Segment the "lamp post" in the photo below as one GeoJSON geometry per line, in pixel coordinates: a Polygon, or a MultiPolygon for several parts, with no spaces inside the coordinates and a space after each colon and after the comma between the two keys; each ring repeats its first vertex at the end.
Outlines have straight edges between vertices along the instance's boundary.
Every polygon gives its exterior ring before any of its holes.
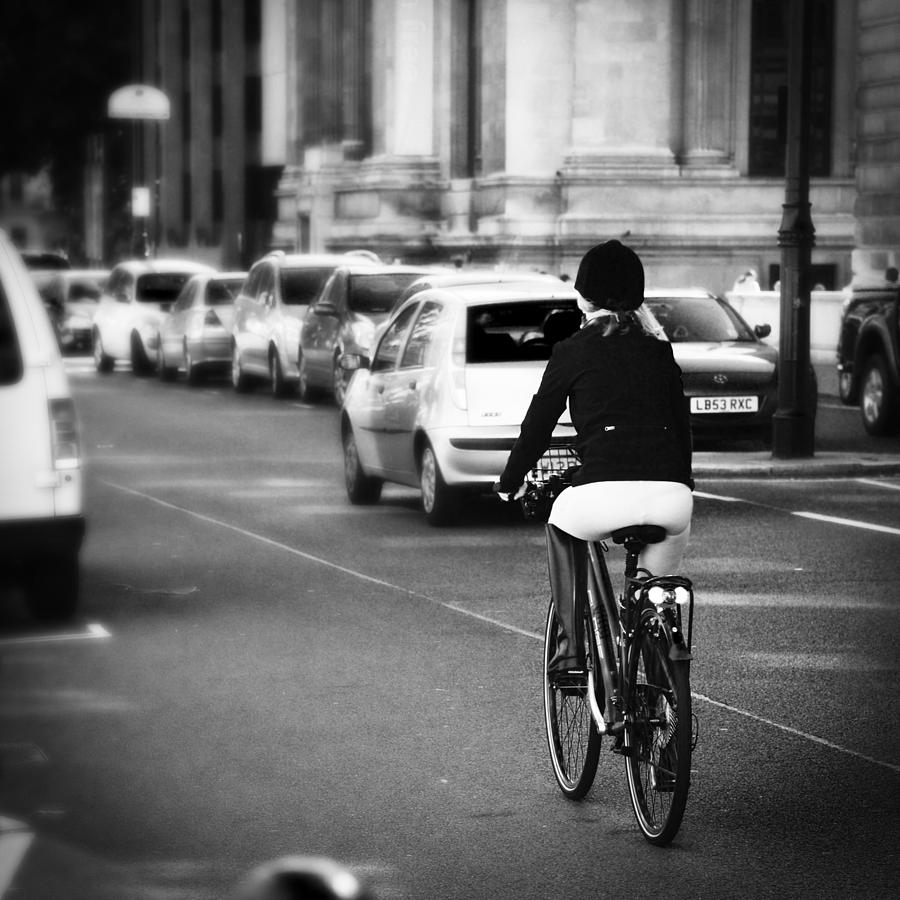
{"type": "MultiPolygon", "coordinates": [[[[110,95],[107,106],[108,118],[130,120],[132,124],[131,132],[132,148],[132,175],[131,208],[133,227],[139,220],[141,229],[141,255],[149,257],[150,249],[148,223],[152,215],[159,216],[159,210],[154,208],[153,193],[146,184],[146,169],[144,155],[144,133],[140,123],[147,121],[161,122],[170,119],[170,103],[167,95],[156,87],[140,84],[132,84],[119,88],[110,95]]],[[[158,183],[158,171],[154,175],[154,184],[158,183]]],[[[157,159],[154,167],[158,167],[157,159]]]]}
{"type": "Polygon", "coordinates": [[[773,458],[810,457],[814,455],[816,397],[810,375],[810,281],[811,255],[815,240],[809,197],[810,92],[811,18],[812,0],[791,0],[789,25],[788,94],[785,203],[777,241],[781,249],[780,341],[778,365],[778,406],[773,418],[773,458]]]}

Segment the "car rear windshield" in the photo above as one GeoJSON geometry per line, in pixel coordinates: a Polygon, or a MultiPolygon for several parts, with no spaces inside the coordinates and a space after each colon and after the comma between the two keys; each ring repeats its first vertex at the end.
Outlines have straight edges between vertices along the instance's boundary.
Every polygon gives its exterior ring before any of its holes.
{"type": "Polygon", "coordinates": [[[4,286],[0,280],[0,385],[7,385],[15,383],[21,379],[23,371],[23,360],[14,322],[4,286]]]}
{"type": "Polygon", "coordinates": [[[316,298],[325,282],[334,270],[334,266],[319,268],[285,269],[281,271],[281,281],[283,302],[288,305],[307,305],[312,303],[316,298]]]}
{"type": "Polygon", "coordinates": [[[728,305],[715,298],[703,298],[678,297],[674,298],[646,298],[646,303],[664,330],[671,343],[694,342],[755,341],[756,337],[728,305]]]}
{"type": "Polygon", "coordinates": [[[381,273],[377,274],[355,275],[349,278],[348,306],[351,311],[364,314],[386,314],[392,310],[401,294],[409,284],[420,277],[420,273],[381,273]]]}
{"type": "Polygon", "coordinates": [[[68,291],[68,300],[73,301],[99,301],[101,294],[101,285],[98,281],[88,278],[78,278],[70,281],[68,291]]]}
{"type": "Polygon", "coordinates": [[[174,301],[178,295],[185,282],[190,278],[192,273],[154,273],[140,276],[137,280],[136,296],[138,301],[143,302],[165,303],[174,301]]]}
{"type": "Polygon", "coordinates": [[[216,280],[212,280],[208,283],[207,296],[207,304],[213,306],[232,305],[243,284],[243,279],[237,278],[238,279],[216,280]]]}
{"type": "Polygon", "coordinates": [[[473,306],[468,309],[466,362],[471,363],[484,363],[523,360],[549,360],[553,345],[577,331],[580,325],[581,315],[574,301],[547,300],[522,303],[507,303],[473,306]]]}

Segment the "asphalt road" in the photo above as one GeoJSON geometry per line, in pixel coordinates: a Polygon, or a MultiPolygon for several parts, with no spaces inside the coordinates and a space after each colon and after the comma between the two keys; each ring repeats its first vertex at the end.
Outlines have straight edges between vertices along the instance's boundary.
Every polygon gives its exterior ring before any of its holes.
{"type": "Polygon", "coordinates": [[[196,389],[118,374],[104,378],[86,373],[72,377],[85,437],[89,534],[84,551],[84,604],[79,620],[67,629],[40,629],[6,596],[0,641],[0,814],[20,824],[18,844],[0,838],[0,894],[4,899],[221,898],[257,863],[290,853],[323,854],[346,863],[384,900],[388,898],[569,898],[887,897],[896,889],[900,689],[898,675],[900,478],[775,481],[754,479],[698,482],[694,531],[685,567],[698,588],[693,681],[700,734],[691,799],[680,835],[668,851],[646,846],[634,824],[620,758],[605,753],[594,789],[581,805],[565,801],[552,782],[542,731],[538,661],[546,594],[542,532],[489,499],[474,502],[460,526],[433,530],[421,519],[415,491],[390,487],[377,507],[353,508],[344,499],[335,409],[233,394],[224,383],[196,389]]]}

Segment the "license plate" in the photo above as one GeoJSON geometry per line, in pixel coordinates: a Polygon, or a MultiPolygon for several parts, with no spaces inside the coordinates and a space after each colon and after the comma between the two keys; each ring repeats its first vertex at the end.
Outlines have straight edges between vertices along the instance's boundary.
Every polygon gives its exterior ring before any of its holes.
{"type": "Polygon", "coordinates": [[[691,397],[690,402],[690,411],[695,414],[718,413],[753,413],[758,411],[759,405],[759,398],[755,396],[691,397]]]}

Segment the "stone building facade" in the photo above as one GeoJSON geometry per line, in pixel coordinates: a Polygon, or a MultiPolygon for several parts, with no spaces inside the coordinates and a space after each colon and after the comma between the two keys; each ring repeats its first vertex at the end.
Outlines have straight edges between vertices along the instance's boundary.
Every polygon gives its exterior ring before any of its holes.
{"type": "MultiPolygon", "coordinates": [[[[368,247],[386,258],[527,266],[571,275],[586,247],[620,235],[644,257],[651,285],[698,285],[726,291],[740,271],[755,267],[765,288],[777,280],[781,253],[776,241],[784,197],[784,158],[787,2],[778,0],[356,0],[148,0],[166,37],[154,51],[163,90],[180,70],[173,92],[173,119],[181,97],[191,111],[162,136],[163,232],[173,245],[206,244],[227,265],[246,262],[262,243],[295,251],[368,247]],[[254,227],[270,229],[247,248],[250,203],[259,214],[254,227]],[[260,90],[258,121],[248,118],[247,90],[260,90]],[[246,9],[258,5],[258,35],[248,34],[246,9]],[[164,60],[181,40],[178,60],[164,60]]],[[[896,256],[898,249],[900,105],[898,90],[900,14],[892,0],[813,0],[811,202],[816,235],[813,279],[832,289],[896,256]]]]}

